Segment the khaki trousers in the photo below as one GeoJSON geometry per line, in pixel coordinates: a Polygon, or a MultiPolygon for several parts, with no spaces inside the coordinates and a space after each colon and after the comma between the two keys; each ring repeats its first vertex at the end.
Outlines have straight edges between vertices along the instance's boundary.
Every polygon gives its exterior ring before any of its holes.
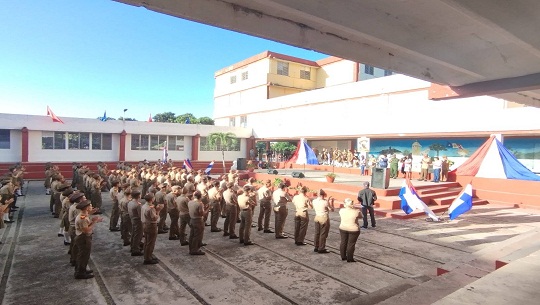
{"type": "Polygon", "coordinates": [[[75,269],[75,275],[86,275],[86,269],[90,256],[92,244],[92,236],[90,235],[82,234],[75,237],[75,241],[77,249],[77,255],[75,269]]]}
{"type": "Polygon", "coordinates": [[[304,211],[303,216],[295,216],[295,233],[294,235],[295,239],[295,243],[303,243],[306,235],[309,222],[309,219],[307,211],[304,211]]]}
{"type": "Polygon", "coordinates": [[[315,248],[319,250],[324,250],[326,245],[326,240],[329,232],[330,226],[329,220],[325,221],[327,222],[321,223],[315,220],[315,231],[314,238],[315,248]]]}
{"type": "Polygon", "coordinates": [[[286,219],[288,214],[288,210],[286,206],[282,206],[274,208],[275,222],[275,236],[278,237],[282,235],[283,235],[283,231],[286,219]]]}
{"type": "Polygon", "coordinates": [[[142,239],[143,232],[142,223],[140,218],[132,218],[131,221],[132,225],[131,244],[131,251],[132,253],[136,253],[141,252],[141,248],[140,246],[142,239]]]}
{"type": "Polygon", "coordinates": [[[202,245],[203,236],[204,232],[204,220],[201,218],[197,218],[195,219],[191,219],[190,222],[191,230],[190,228],[189,243],[189,251],[190,253],[194,253],[199,252],[202,245]]]}
{"type": "Polygon", "coordinates": [[[272,205],[270,201],[266,202],[261,201],[260,203],[260,207],[258,219],[258,228],[264,228],[264,230],[269,230],[270,217],[271,215],[272,209],[272,205]]]}
{"type": "Polygon", "coordinates": [[[246,208],[248,209],[245,209],[240,212],[240,216],[241,222],[239,230],[239,236],[240,242],[242,242],[246,243],[250,241],[251,225],[253,212],[251,208],[246,208]]]}
{"type": "Polygon", "coordinates": [[[190,225],[190,216],[189,214],[185,214],[183,215],[179,215],[179,226],[178,235],[180,238],[180,242],[183,243],[187,242],[186,226],[190,225]]]}
{"type": "Polygon", "coordinates": [[[236,205],[232,205],[226,204],[226,218],[224,222],[224,233],[228,233],[232,236],[235,235],[235,228],[238,217],[238,208],[236,205]]]}
{"type": "Polygon", "coordinates": [[[143,226],[144,236],[145,240],[144,245],[144,259],[145,261],[149,261],[153,259],[153,255],[152,255],[155,247],[155,243],[157,238],[158,230],[157,223],[144,223],[143,226]]]}

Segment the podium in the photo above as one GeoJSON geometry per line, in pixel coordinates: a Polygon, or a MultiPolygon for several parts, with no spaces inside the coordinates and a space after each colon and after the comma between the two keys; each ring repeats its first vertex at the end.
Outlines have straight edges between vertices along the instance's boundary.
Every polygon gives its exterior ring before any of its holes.
{"type": "Polygon", "coordinates": [[[390,169],[388,168],[374,168],[372,173],[371,182],[371,187],[375,188],[384,189],[388,189],[390,180],[390,173],[389,175],[390,169]]]}

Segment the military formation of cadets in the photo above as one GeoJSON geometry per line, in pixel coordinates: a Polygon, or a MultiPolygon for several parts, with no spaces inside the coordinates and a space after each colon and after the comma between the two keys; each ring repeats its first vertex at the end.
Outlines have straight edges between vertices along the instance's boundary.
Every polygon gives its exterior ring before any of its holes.
{"type": "Polygon", "coordinates": [[[0,180],[0,229],[5,228],[7,224],[14,223],[14,215],[17,211],[19,207],[16,204],[18,196],[23,196],[22,191],[25,168],[19,164],[15,164],[9,168],[8,172],[1,175],[0,180]]]}
{"type": "MultiPolygon", "coordinates": [[[[70,262],[75,268],[75,279],[86,279],[94,277],[87,265],[91,249],[94,225],[104,220],[98,215],[104,212],[102,208],[102,195],[107,190],[112,202],[109,225],[110,232],[119,232],[124,247],[129,246],[131,256],[143,256],[143,264],[155,264],[160,263],[153,253],[158,234],[167,234],[170,240],[178,240],[181,246],[188,246],[190,255],[204,255],[203,242],[205,226],[210,226],[210,232],[223,232],[223,236],[232,239],[238,239],[240,244],[247,246],[254,244],[251,239],[251,230],[253,226],[264,233],[274,233],[276,239],[287,239],[283,229],[288,215],[287,203],[292,202],[295,207],[294,224],[294,241],[297,246],[308,245],[304,241],[309,223],[308,208],[315,211],[314,253],[328,253],[326,242],[330,227],[329,212],[334,210],[334,200],[321,189],[312,201],[307,195],[307,188],[303,187],[292,199],[284,182],[274,188],[270,180],[266,180],[258,190],[252,177],[243,187],[238,184],[238,174],[235,169],[215,180],[201,171],[190,171],[167,164],[141,162],[136,168],[120,162],[116,169],[109,170],[106,164],[99,162],[97,172],[79,164],[73,163],[73,180],[68,184],[55,165],[47,164],[45,188],[50,197],[50,209],[53,217],[61,219],[58,236],[64,236],[64,245],[69,245],[70,262]],[[259,204],[258,225],[252,225],[254,209],[259,204]],[[272,209],[274,210],[275,223],[274,232],[269,226],[272,209]],[[220,217],[225,218],[222,229],[217,226],[220,217]],[[168,216],[170,226],[165,225],[168,216]],[[241,223],[237,234],[237,223],[241,223]],[[189,225],[189,236],[185,233],[189,225]]],[[[359,234],[358,219],[363,217],[355,207],[351,199],[345,199],[345,208],[340,210],[341,222],[339,229],[341,237],[340,253],[343,260],[353,262],[354,246],[359,234]]]]}

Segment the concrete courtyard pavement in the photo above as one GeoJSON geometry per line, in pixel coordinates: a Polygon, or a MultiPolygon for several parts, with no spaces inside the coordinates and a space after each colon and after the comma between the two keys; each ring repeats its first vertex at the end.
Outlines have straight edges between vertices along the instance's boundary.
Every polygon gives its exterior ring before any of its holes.
{"type": "MultiPolygon", "coordinates": [[[[178,241],[168,240],[168,234],[159,234],[154,255],[161,261],[156,265],[142,265],[143,257],[131,257],[128,247],[121,246],[120,233],[108,231],[108,214],[110,210],[110,200],[107,193],[103,193],[104,222],[97,225],[94,236],[90,267],[94,270],[95,278],[87,280],[74,280],[67,253],[68,247],[63,245],[63,238],[57,236],[60,221],[50,216],[48,200],[40,181],[31,181],[25,190],[26,196],[19,198],[17,204],[20,208],[15,215],[16,221],[0,232],[0,271],[3,275],[0,284],[1,304],[274,304],[374,304],[386,300],[386,304],[392,304],[391,297],[397,297],[412,287],[421,285],[435,278],[436,268],[473,256],[478,252],[540,227],[540,216],[534,211],[492,205],[478,206],[454,222],[432,223],[419,219],[399,220],[388,218],[377,218],[377,227],[362,231],[355,250],[356,263],[345,263],[339,257],[339,216],[337,212],[331,213],[331,227],[327,244],[330,254],[313,253],[313,211],[310,211],[310,223],[306,241],[309,245],[304,247],[296,246],[293,239],[277,240],[273,234],[264,234],[253,227],[251,239],[256,245],[246,247],[206,228],[204,240],[208,245],[204,249],[206,256],[189,256],[187,246],[181,247],[178,241]]],[[[292,236],[294,229],[294,210],[290,205],[285,230],[287,235],[292,236]]],[[[413,304],[431,304],[431,300],[419,294],[413,304]]]]}

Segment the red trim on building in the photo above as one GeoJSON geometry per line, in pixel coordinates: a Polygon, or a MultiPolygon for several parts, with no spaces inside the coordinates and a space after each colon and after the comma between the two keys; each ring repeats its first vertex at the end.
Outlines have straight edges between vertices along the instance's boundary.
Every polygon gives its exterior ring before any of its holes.
{"type": "Polygon", "coordinates": [[[319,60],[316,61],[316,62],[318,66],[322,66],[334,63],[340,61],[345,60],[343,59],[338,57],[332,56],[319,60]]]}
{"type": "Polygon", "coordinates": [[[320,67],[318,63],[314,61],[304,59],[286,55],[274,52],[269,51],[265,51],[256,55],[234,64],[230,66],[219,70],[215,72],[214,76],[216,77],[248,65],[257,61],[267,58],[275,58],[302,64],[316,67],[320,67]]]}
{"type": "Polygon", "coordinates": [[[428,99],[432,100],[436,100],[452,98],[457,98],[460,96],[459,93],[455,92],[451,87],[432,83],[429,89],[428,94],[428,99]]]}
{"type": "Polygon", "coordinates": [[[119,153],[119,161],[125,161],[126,151],[126,136],[127,134],[125,130],[121,130],[123,131],[120,134],[119,153]]]}
{"type": "Polygon", "coordinates": [[[28,162],[29,158],[29,136],[27,127],[23,127],[21,130],[22,134],[22,148],[21,146],[22,152],[22,162],[28,162]]]}
{"type": "Polygon", "coordinates": [[[353,76],[353,82],[358,82],[359,80],[359,75],[360,63],[354,63],[355,65],[353,71],[354,75],[353,76]]]}
{"type": "Polygon", "coordinates": [[[196,134],[196,135],[192,137],[192,156],[191,160],[194,161],[198,160],[199,156],[199,150],[200,138],[200,134],[196,134]]]}

